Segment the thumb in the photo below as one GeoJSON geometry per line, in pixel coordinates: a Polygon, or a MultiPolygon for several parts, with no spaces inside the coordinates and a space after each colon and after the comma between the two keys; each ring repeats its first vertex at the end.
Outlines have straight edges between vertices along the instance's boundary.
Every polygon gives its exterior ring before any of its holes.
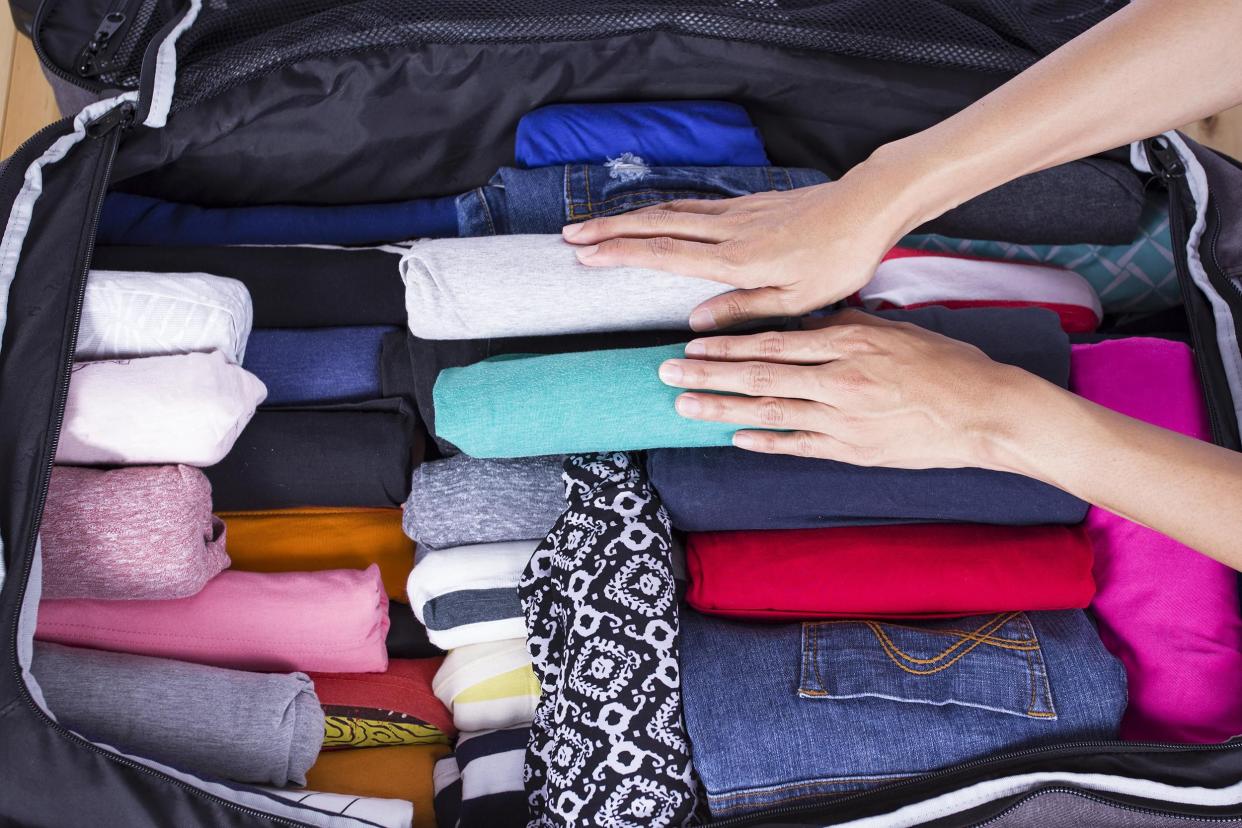
{"type": "Polygon", "coordinates": [[[692,311],[689,321],[692,330],[700,332],[735,326],[746,322],[788,315],[787,297],[782,289],[774,287],[734,290],[715,297],[701,304],[692,311]]]}

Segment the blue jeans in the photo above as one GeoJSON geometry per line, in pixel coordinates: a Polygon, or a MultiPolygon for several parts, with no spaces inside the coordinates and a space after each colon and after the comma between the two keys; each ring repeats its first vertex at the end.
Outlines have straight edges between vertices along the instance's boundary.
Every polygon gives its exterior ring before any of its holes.
{"type": "Polygon", "coordinates": [[[681,657],[684,712],[696,768],[707,790],[712,816],[722,817],[865,788],[1004,751],[1071,740],[1114,738],[1127,700],[1124,668],[1102,646],[1092,623],[1082,611],[1013,613],[924,622],[829,621],[774,625],[747,624],[705,616],[683,608],[681,657]]]}
{"type": "Polygon", "coordinates": [[[828,178],[820,172],[807,169],[772,167],[638,167],[572,165],[529,169],[501,168],[486,185],[457,196],[458,233],[461,237],[513,234],[558,233],[564,225],[680,199],[713,199],[734,197],[763,191],[786,190],[827,182],[828,178]]]}

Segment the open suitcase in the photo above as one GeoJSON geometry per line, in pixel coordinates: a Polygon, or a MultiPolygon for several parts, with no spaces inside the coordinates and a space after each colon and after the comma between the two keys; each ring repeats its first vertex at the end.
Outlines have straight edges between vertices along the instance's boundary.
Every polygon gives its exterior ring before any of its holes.
{"type": "MultiPolygon", "coordinates": [[[[438,0],[434,2],[286,0],[44,0],[34,24],[35,43],[64,100],[93,104],[28,140],[0,173],[0,332],[0,631],[0,823],[14,826],[113,825],[369,825],[84,741],[50,716],[29,668],[40,584],[38,531],[64,408],[81,305],[103,198],[110,188],[203,204],[351,203],[460,192],[480,185],[512,156],[513,128],[520,115],[548,102],[695,98],[744,103],[763,135],[774,163],[818,168],[836,177],[885,141],[919,130],[961,108],[1119,6],[1110,0],[1056,4],[920,0],[832,3],[731,0],[673,4],[647,0],[608,0],[586,5],[560,0],[438,0]]],[[[1065,744],[992,757],[863,792],[722,822],[718,825],[1001,826],[1075,824],[1080,827],[1242,824],[1242,741],[1206,746],[1113,742],[1065,744]]],[[[1172,132],[1117,152],[1168,192],[1177,278],[1216,442],[1238,450],[1242,392],[1242,165],[1172,132]]]]}

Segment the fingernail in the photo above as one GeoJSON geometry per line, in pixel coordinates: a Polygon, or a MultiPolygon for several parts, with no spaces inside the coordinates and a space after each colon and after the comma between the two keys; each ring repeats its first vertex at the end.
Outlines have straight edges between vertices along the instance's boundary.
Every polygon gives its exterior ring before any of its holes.
{"type": "Polygon", "coordinates": [[[660,378],[665,384],[674,385],[678,384],[681,380],[683,376],[683,370],[675,361],[670,360],[662,363],[659,369],[659,374],[660,378]]]}
{"type": "Polygon", "coordinates": [[[702,405],[698,399],[688,395],[681,395],[676,400],[675,406],[678,413],[683,416],[688,417],[696,417],[701,413],[702,405]]]}
{"type": "Polygon", "coordinates": [[[706,308],[696,308],[690,315],[689,323],[692,330],[699,331],[706,331],[713,330],[717,327],[716,322],[711,312],[706,308]]]}
{"type": "Polygon", "coordinates": [[[592,257],[597,252],[599,245],[589,245],[591,246],[582,247],[575,250],[577,257],[580,261],[592,257]]]}
{"type": "Polygon", "coordinates": [[[571,224],[563,226],[562,233],[563,238],[570,239],[580,234],[582,228],[582,224],[571,224]]]}
{"type": "Polygon", "coordinates": [[[732,438],[732,442],[735,447],[746,449],[755,449],[758,445],[758,441],[754,435],[746,431],[736,431],[732,438]]]}
{"type": "Polygon", "coordinates": [[[704,340],[692,340],[685,345],[685,356],[692,358],[707,357],[707,347],[704,340]]]}

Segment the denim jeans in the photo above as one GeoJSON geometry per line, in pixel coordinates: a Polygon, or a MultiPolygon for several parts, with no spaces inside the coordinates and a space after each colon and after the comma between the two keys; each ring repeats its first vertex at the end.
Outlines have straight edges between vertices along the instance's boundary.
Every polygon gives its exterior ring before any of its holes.
{"type": "Polygon", "coordinates": [[[1127,701],[1124,668],[1105,649],[1083,611],[1017,612],[927,622],[829,621],[771,625],[741,623],[702,615],[683,609],[681,660],[685,716],[696,768],[706,788],[712,816],[722,817],[812,798],[857,790],[1008,750],[1070,740],[1114,738],[1127,701]]]}
{"type": "Polygon", "coordinates": [[[557,233],[567,224],[620,213],[673,200],[729,198],[763,191],[788,190],[826,182],[828,177],[815,170],[777,167],[672,167],[571,165],[530,169],[501,168],[486,185],[462,194],[456,199],[459,236],[547,233],[557,233]]]}

